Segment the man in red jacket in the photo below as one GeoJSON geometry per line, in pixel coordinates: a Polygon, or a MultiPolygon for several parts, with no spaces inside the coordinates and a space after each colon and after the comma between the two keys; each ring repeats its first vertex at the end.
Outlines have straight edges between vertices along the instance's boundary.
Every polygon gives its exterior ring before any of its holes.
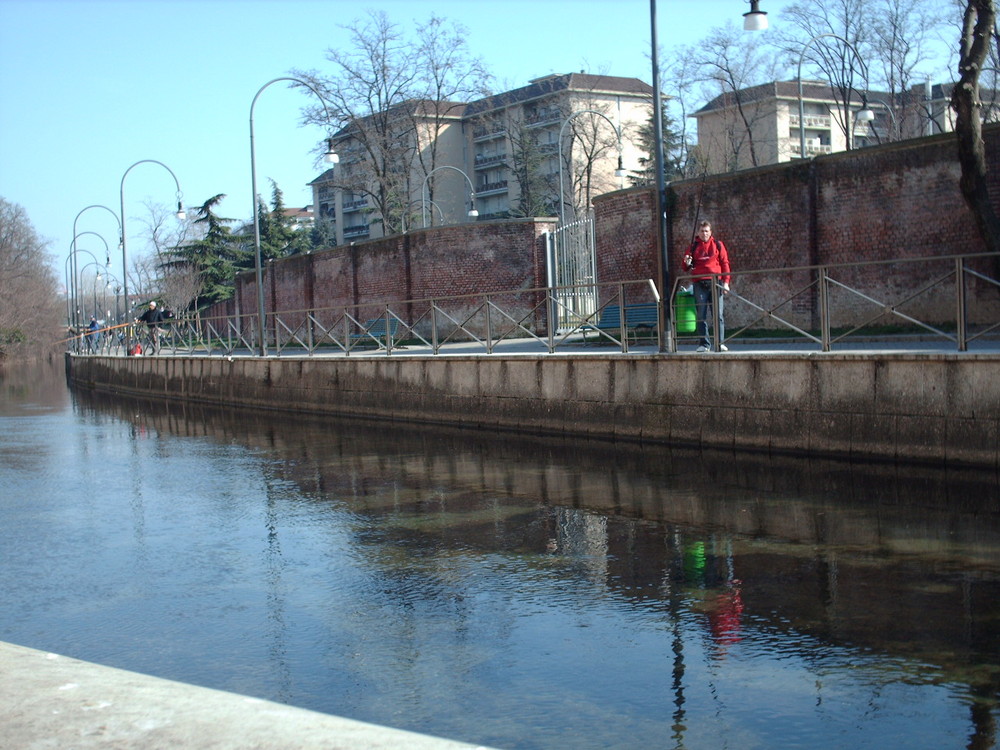
{"type": "Polygon", "coordinates": [[[723,243],[712,236],[711,222],[703,221],[699,227],[697,236],[684,258],[684,268],[694,276],[693,289],[696,310],[697,330],[699,337],[698,353],[711,350],[711,340],[709,336],[709,311],[712,304],[712,285],[714,279],[718,281],[718,308],[717,312],[718,326],[717,334],[720,351],[729,351],[724,342],[724,296],[729,293],[730,267],[728,253],[723,243]],[[700,276],[700,274],[716,274],[716,276],[700,276]]]}

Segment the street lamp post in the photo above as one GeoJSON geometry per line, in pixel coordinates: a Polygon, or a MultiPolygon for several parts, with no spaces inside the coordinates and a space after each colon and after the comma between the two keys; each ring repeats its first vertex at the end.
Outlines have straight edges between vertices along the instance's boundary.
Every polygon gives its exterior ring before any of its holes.
{"type": "MultiPolygon", "coordinates": [[[[407,205],[402,217],[402,229],[403,233],[407,233],[407,219],[410,207],[423,202],[421,201],[411,200],[407,205]]],[[[441,224],[445,224],[445,216],[443,211],[439,204],[432,200],[427,201],[430,205],[431,213],[436,209],[441,224]]],[[[431,222],[433,225],[433,216],[431,222]]]]}
{"type": "MultiPolygon", "coordinates": [[[[855,47],[841,36],[831,33],[824,33],[815,36],[805,43],[799,57],[797,70],[798,92],[798,105],[800,140],[800,158],[806,158],[803,92],[803,87],[801,71],[805,53],[813,42],[825,38],[833,38],[843,43],[854,55],[856,60],[860,63],[865,81],[866,92],[863,96],[867,94],[868,76],[867,67],[855,47]]],[[[848,101],[845,101],[845,117],[849,115],[848,106],[848,101]]],[[[850,134],[852,129],[848,129],[848,148],[850,148],[850,134]]],[[[850,99],[850,94],[845,98],[850,99]]]]}
{"type": "Polygon", "coordinates": [[[76,303],[76,295],[75,256],[77,252],[86,252],[96,263],[96,257],[91,253],[84,249],[74,249],[71,243],[71,249],[64,262],[64,282],[66,291],[67,303],[67,327],[71,330],[75,330],[77,324],[76,303]]]}
{"type": "MultiPolygon", "coordinates": [[[[862,108],[858,113],[855,119],[855,126],[858,122],[871,124],[875,118],[875,114],[870,107],[870,103],[878,104],[882,106],[888,113],[892,122],[893,132],[898,140],[902,137],[899,129],[899,125],[892,108],[886,102],[876,99],[869,100],[867,96],[863,96],[862,101],[862,108]]],[[[852,136],[854,129],[852,125],[852,136]]]]}
{"type": "MultiPolygon", "coordinates": [[[[123,293],[126,317],[132,312],[129,306],[129,296],[127,282],[127,239],[125,205],[125,195],[124,191],[126,178],[132,169],[141,164],[148,163],[157,164],[165,169],[175,181],[177,205],[176,216],[178,220],[183,220],[186,216],[182,203],[182,195],[178,179],[174,173],[167,165],[155,160],[145,159],[136,162],[127,168],[123,174],[120,186],[120,212],[121,242],[123,273],[123,293]]],[[[125,341],[127,354],[129,347],[129,337],[126,332],[125,341]]]]}
{"type": "MultiPolygon", "coordinates": [[[[661,339],[661,352],[665,344],[668,351],[675,351],[671,320],[670,303],[668,296],[670,285],[668,233],[668,220],[666,208],[665,156],[663,146],[663,127],[661,93],[659,78],[656,9],[656,0],[650,0],[651,50],[654,121],[654,142],[657,196],[658,235],[660,250],[657,256],[659,276],[661,285],[660,294],[661,301],[659,327],[665,334],[661,339]]],[[[751,10],[744,15],[744,30],[751,31],[768,29],[766,13],[759,10],[759,0],[750,0],[751,10]]]]}
{"type": "MultiPolygon", "coordinates": [[[[92,306],[91,313],[93,317],[97,318],[98,316],[99,310],[97,306],[97,297],[96,292],[97,282],[101,280],[101,272],[97,271],[94,282],[92,286],[92,306]]],[[[95,261],[84,265],[80,270],[81,275],[89,266],[95,266],[100,269],[103,269],[105,277],[108,274],[106,266],[95,260],[95,261]]]]}
{"type": "MultiPolygon", "coordinates": [[[[74,219],[73,226],[73,232],[74,240],[73,247],[75,247],[75,238],[77,235],[77,221],[81,218],[82,214],[91,209],[98,208],[105,210],[114,217],[119,230],[119,236],[121,236],[121,223],[118,217],[113,210],[101,204],[91,204],[80,210],[74,219]]],[[[77,266],[74,258],[73,265],[73,275],[76,279],[77,271],[77,266]]],[[[110,254],[108,251],[106,259],[107,264],[110,264],[110,254]]]]}
{"type": "MultiPolygon", "coordinates": [[[[280,77],[271,80],[260,87],[251,102],[249,120],[252,197],[253,204],[252,211],[254,231],[255,265],[258,311],[258,349],[261,357],[267,357],[265,328],[266,316],[263,287],[263,276],[258,208],[258,201],[254,139],[254,109],[259,96],[272,84],[282,81],[297,83],[309,89],[321,101],[328,124],[333,121],[324,99],[315,88],[305,81],[292,77],[280,77]]],[[[333,138],[327,137],[327,151],[325,158],[327,162],[335,164],[339,161],[339,157],[333,150],[333,138]]]]}
{"type": "MultiPolygon", "coordinates": [[[[76,241],[79,237],[87,235],[92,235],[101,239],[105,246],[106,254],[106,258],[110,260],[110,252],[108,244],[101,234],[90,231],[86,231],[74,235],[71,245],[72,270],[73,283],[71,296],[73,301],[73,310],[76,311],[76,292],[78,276],[78,265],[75,257],[77,252],[76,241]]],[[[80,322],[75,312],[70,324],[76,326],[80,322]]],[[[88,252],[95,261],[98,259],[88,252]]]]}
{"type": "Polygon", "coordinates": [[[563,122],[560,128],[558,139],[559,186],[560,225],[565,225],[565,207],[563,177],[563,162],[562,147],[564,131],[567,125],[576,117],[583,114],[593,114],[601,117],[610,124],[616,134],[618,145],[618,165],[615,171],[615,177],[621,177],[625,174],[622,162],[622,148],[621,131],[606,115],[596,110],[581,110],[570,114],[563,122]]]}
{"type": "MultiPolygon", "coordinates": [[[[475,198],[476,198],[474,186],[471,180],[465,172],[459,168],[449,165],[443,165],[433,169],[427,174],[422,182],[421,190],[422,212],[423,227],[427,228],[427,202],[430,196],[426,196],[426,190],[429,179],[435,172],[442,170],[449,169],[457,172],[464,177],[470,189],[470,208],[466,215],[472,218],[478,217],[478,211],[475,207],[475,198]]],[[[433,217],[431,222],[433,225],[433,217]]]]}

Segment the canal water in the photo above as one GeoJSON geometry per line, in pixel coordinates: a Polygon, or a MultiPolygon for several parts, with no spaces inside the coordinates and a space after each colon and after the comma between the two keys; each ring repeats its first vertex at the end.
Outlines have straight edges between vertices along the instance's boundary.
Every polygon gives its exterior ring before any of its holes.
{"type": "Polygon", "coordinates": [[[1000,490],[996,472],[828,461],[528,438],[480,432],[210,409],[173,402],[129,400],[68,391],[58,362],[4,372],[0,386],[0,518],[2,543],[0,640],[105,664],[381,724],[502,748],[909,748],[988,748],[996,746],[1000,673],[1000,490]]]}

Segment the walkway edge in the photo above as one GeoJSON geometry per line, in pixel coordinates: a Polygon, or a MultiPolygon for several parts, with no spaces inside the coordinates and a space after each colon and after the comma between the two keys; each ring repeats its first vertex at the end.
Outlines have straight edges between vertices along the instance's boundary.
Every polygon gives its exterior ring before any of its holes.
{"type": "Polygon", "coordinates": [[[144,750],[247,750],[375,750],[405,748],[409,750],[459,750],[477,746],[374,725],[258,699],[144,675],[11,644],[0,642],[0,731],[4,746],[21,750],[137,748],[144,750]]]}

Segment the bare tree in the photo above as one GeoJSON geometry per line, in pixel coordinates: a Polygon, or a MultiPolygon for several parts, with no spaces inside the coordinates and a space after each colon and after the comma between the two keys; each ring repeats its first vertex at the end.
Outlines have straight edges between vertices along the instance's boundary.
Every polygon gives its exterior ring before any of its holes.
{"type": "Polygon", "coordinates": [[[543,131],[528,127],[521,118],[510,118],[505,125],[494,123],[495,127],[504,127],[511,148],[509,176],[518,184],[517,203],[509,209],[511,215],[517,217],[529,217],[555,215],[559,212],[551,198],[557,191],[556,176],[558,169],[553,144],[539,142],[539,136],[543,131]]]}
{"type": "Polygon", "coordinates": [[[790,22],[793,31],[778,38],[791,60],[808,64],[821,71],[824,78],[830,83],[832,96],[836,105],[832,114],[845,137],[847,147],[851,148],[851,118],[847,116],[852,101],[857,102],[870,86],[870,75],[862,50],[871,50],[873,42],[871,0],[800,0],[784,10],[782,15],[790,22]]]}
{"type": "Polygon", "coordinates": [[[725,154],[725,164],[702,163],[701,168],[712,172],[727,171],[766,163],[761,150],[764,145],[757,124],[773,112],[766,100],[754,95],[754,86],[774,78],[776,63],[775,54],[764,46],[758,37],[746,34],[731,23],[713,30],[703,42],[689,50],[697,65],[696,79],[702,84],[702,94],[720,109],[722,127],[706,138],[700,133],[699,140],[703,159],[709,159],[711,154],[725,154]],[[705,142],[714,139],[716,143],[705,142]]]}
{"type": "MultiPolygon", "coordinates": [[[[696,153],[697,134],[690,131],[691,100],[698,78],[697,71],[699,63],[692,47],[680,47],[669,57],[661,53],[658,58],[668,60],[665,79],[670,87],[667,93],[670,100],[664,105],[673,112],[672,116],[664,118],[664,130],[668,119],[673,125],[670,135],[665,134],[664,150],[666,162],[676,166],[674,170],[679,177],[690,177],[695,175],[697,168],[694,158],[696,153]]],[[[653,103],[651,101],[650,108],[652,118],[653,103]]]]}
{"type": "Polygon", "coordinates": [[[608,105],[585,99],[579,103],[581,114],[571,119],[568,126],[569,138],[569,148],[564,147],[564,168],[569,175],[570,191],[570,201],[574,215],[586,214],[594,196],[616,189],[617,185],[606,169],[598,169],[599,164],[616,160],[618,152],[618,133],[608,105]]]}
{"type": "Polygon", "coordinates": [[[59,322],[63,309],[58,297],[58,287],[54,272],[50,266],[46,243],[39,238],[24,208],[0,197],[0,358],[15,357],[49,347],[60,338],[59,322]]]}
{"type": "Polygon", "coordinates": [[[951,104],[956,114],[955,129],[958,141],[959,160],[961,167],[960,189],[966,202],[972,211],[977,228],[988,250],[992,252],[1000,251],[1000,223],[990,198],[985,149],[982,133],[981,103],[979,80],[984,64],[988,60],[995,33],[996,9],[994,0],[968,0],[963,19],[962,35],[960,40],[959,79],[953,90],[951,104]]]}
{"type": "MultiPolygon", "coordinates": [[[[334,75],[327,77],[315,71],[296,71],[295,76],[311,84],[332,107],[331,112],[339,129],[334,138],[345,146],[333,186],[354,195],[367,197],[373,212],[384,224],[386,233],[399,230],[412,198],[437,165],[439,135],[460,116],[463,106],[460,102],[484,91],[486,75],[479,60],[469,56],[465,29],[434,16],[427,22],[417,26],[415,39],[408,39],[397,24],[392,23],[384,12],[370,11],[365,21],[355,21],[346,28],[352,33],[352,49],[328,51],[328,58],[335,66],[334,75]]],[[[324,109],[313,105],[305,110],[305,121],[327,125],[324,109]]]]}
{"type": "Polygon", "coordinates": [[[166,308],[176,312],[187,310],[201,292],[202,282],[198,271],[193,265],[177,261],[177,249],[190,239],[194,230],[190,218],[179,223],[174,217],[173,211],[165,206],[151,201],[145,201],[146,214],[140,220],[145,228],[145,235],[150,252],[133,257],[132,272],[129,276],[130,287],[140,296],[159,299],[166,308]]]}

